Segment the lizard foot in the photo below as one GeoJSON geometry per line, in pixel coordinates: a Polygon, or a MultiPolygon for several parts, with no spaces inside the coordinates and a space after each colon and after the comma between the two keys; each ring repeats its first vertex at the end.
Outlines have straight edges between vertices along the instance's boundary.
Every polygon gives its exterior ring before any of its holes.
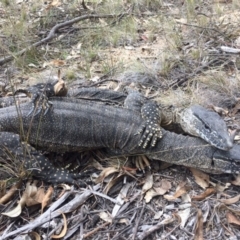
{"type": "Polygon", "coordinates": [[[148,167],[146,168],[151,169],[150,163],[148,159],[145,155],[142,155],[134,158],[134,163],[138,170],[144,172],[145,172],[145,168],[148,167]]]}
{"type": "Polygon", "coordinates": [[[159,125],[155,123],[150,120],[147,120],[140,128],[138,132],[138,134],[142,134],[141,138],[139,142],[139,146],[141,146],[144,148],[146,148],[149,143],[153,147],[155,146],[158,138],[162,138],[162,133],[161,129],[159,125]]]}
{"type": "Polygon", "coordinates": [[[162,134],[160,126],[159,122],[160,123],[161,122],[159,109],[156,103],[154,102],[148,102],[143,105],[143,106],[141,110],[143,120],[144,119],[145,119],[145,123],[141,126],[139,131],[138,132],[139,134],[143,133],[139,142],[139,146],[141,146],[145,149],[149,143],[153,147],[155,146],[158,138],[162,138],[162,134]]]}

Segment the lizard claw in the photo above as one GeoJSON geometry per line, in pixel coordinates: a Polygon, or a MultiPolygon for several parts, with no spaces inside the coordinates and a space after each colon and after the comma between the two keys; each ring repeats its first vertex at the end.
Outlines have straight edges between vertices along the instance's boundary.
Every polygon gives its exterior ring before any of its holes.
{"type": "Polygon", "coordinates": [[[145,169],[146,167],[150,170],[151,170],[151,166],[149,161],[145,155],[141,155],[139,156],[134,158],[134,163],[139,171],[143,171],[141,172],[145,173],[145,169]]]}

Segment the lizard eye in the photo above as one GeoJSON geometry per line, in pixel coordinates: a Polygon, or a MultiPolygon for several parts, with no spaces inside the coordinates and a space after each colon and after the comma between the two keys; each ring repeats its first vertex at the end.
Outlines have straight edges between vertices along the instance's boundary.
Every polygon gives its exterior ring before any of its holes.
{"type": "Polygon", "coordinates": [[[210,127],[208,125],[204,124],[205,128],[210,132],[210,127]]]}

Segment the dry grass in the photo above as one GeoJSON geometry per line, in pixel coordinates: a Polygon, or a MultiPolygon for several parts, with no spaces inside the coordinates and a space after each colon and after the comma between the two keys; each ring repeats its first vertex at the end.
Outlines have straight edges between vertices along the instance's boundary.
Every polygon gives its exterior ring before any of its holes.
{"type": "MultiPolygon", "coordinates": [[[[216,105],[220,106],[223,99],[231,97],[239,97],[240,84],[239,77],[239,55],[229,54],[220,51],[221,46],[240,48],[236,41],[239,36],[240,4],[238,0],[228,1],[219,3],[223,1],[198,1],[194,0],[178,1],[135,0],[119,1],[112,0],[102,1],[96,0],[85,2],[88,9],[84,9],[80,1],[59,1],[60,5],[51,7],[40,1],[28,0],[16,4],[17,0],[0,0],[0,58],[10,55],[14,57],[14,61],[0,70],[0,82],[6,83],[8,91],[17,85],[27,85],[48,80],[57,74],[57,69],[61,68],[62,75],[68,83],[85,79],[92,85],[92,80],[106,75],[110,82],[104,83],[100,87],[117,88],[123,72],[138,72],[151,74],[159,85],[155,85],[144,87],[140,83],[142,92],[152,95],[159,93],[154,99],[167,105],[174,105],[178,107],[199,103],[205,106],[216,105]],[[129,15],[122,18],[86,20],[60,30],[53,41],[36,49],[31,49],[22,56],[16,56],[17,52],[46,36],[51,28],[56,24],[73,18],[77,16],[91,13],[100,14],[118,14],[129,11],[129,15]],[[3,71],[8,68],[13,69],[13,73],[7,77],[3,71]],[[62,60],[62,64],[56,64],[56,60],[62,60]]],[[[179,235],[187,239],[193,239],[194,227],[193,220],[196,215],[197,208],[207,212],[206,208],[210,208],[208,216],[209,223],[204,222],[204,238],[217,238],[219,229],[217,221],[221,221],[227,231],[222,233],[226,240],[231,234],[239,237],[239,230],[229,226],[219,207],[218,194],[199,202],[194,202],[191,218],[186,232],[179,228],[169,235],[176,227],[163,228],[154,235],[155,239],[160,239],[162,232],[170,239],[178,239],[179,235]]],[[[172,180],[174,186],[172,195],[181,178],[192,186],[192,196],[202,192],[196,185],[190,173],[178,166],[162,173],[172,180]]],[[[164,208],[164,217],[168,214],[175,214],[178,203],[172,203],[175,207],[172,211],[166,208],[170,203],[162,198],[154,198],[151,206],[147,207],[145,216],[147,224],[158,224],[152,221],[153,215],[164,208]]],[[[92,203],[96,204],[99,212],[105,208],[109,211],[109,206],[101,199],[96,197],[85,204],[93,212],[92,203]]],[[[105,237],[114,234],[116,224],[112,224],[110,229],[105,229],[100,234],[105,237]]],[[[139,190],[142,183],[138,179],[133,185],[131,192],[139,190]]],[[[6,170],[16,176],[22,175],[22,169],[13,173],[8,164],[6,170]]],[[[233,188],[228,191],[229,196],[234,196],[237,190],[233,188]]],[[[224,176],[217,183],[226,183],[224,176]]],[[[139,209],[135,206],[144,201],[140,195],[141,201],[132,207],[139,209]]],[[[109,166],[119,166],[118,161],[109,166]]],[[[120,234],[125,225],[117,230],[120,234]]],[[[131,227],[137,227],[134,222],[131,227]]],[[[136,216],[141,216],[136,211],[136,216]]]]}

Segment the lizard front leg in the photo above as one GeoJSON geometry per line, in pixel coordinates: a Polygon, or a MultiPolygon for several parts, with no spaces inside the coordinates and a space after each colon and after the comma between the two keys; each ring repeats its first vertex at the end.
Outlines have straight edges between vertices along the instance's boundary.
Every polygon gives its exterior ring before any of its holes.
{"type": "Polygon", "coordinates": [[[155,146],[158,138],[162,138],[162,134],[160,126],[161,121],[161,117],[160,110],[156,102],[147,99],[142,95],[138,92],[134,91],[131,90],[126,99],[123,105],[127,108],[140,113],[142,117],[145,121],[139,128],[137,134],[142,134],[141,138],[139,142],[139,146],[146,148],[149,144],[153,147],[155,146]]]}

